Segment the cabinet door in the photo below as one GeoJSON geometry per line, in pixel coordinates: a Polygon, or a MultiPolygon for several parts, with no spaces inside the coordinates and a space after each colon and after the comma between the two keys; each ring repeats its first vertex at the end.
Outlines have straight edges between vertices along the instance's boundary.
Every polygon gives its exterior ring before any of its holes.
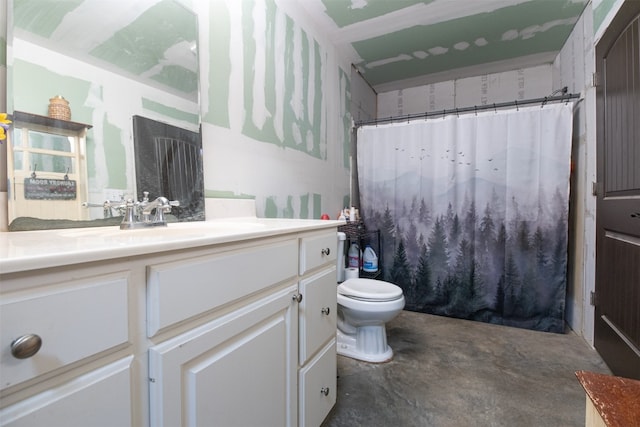
{"type": "Polygon", "coordinates": [[[132,426],[132,399],[131,364],[134,356],[129,356],[58,386],[0,410],[0,425],[7,427],[41,427],[61,426],[122,427],[132,426]]]}
{"type": "Polygon", "coordinates": [[[337,295],[336,267],[332,267],[300,281],[300,292],[303,297],[300,306],[300,364],[303,365],[310,358],[332,337],[336,335],[337,295]]]}
{"type": "Polygon", "coordinates": [[[320,425],[336,402],[337,369],[336,342],[334,338],[325,346],[321,350],[315,358],[308,364],[300,370],[300,378],[299,382],[300,386],[300,427],[316,427],[320,425]]]}
{"type": "Polygon", "coordinates": [[[151,425],[172,427],[181,425],[198,426],[268,426],[278,427],[295,425],[297,418],[297,304],[293,299],[298,287],[294,285],[271,295],[152,348],[149,350],[151,425]]]}

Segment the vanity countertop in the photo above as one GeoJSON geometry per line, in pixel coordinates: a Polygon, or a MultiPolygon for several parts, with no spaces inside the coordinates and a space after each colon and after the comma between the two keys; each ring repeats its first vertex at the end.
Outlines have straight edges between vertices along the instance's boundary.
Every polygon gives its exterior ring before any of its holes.
{"type": "Polygon", "coordinates": [[[282,234],[317,230],[336,227],[345,223],[344,221],[270,218],[257,218],[249,217],[193,222],[171,223],[166,227],[120,230],[119,226],[59,229],[0,233],[0,273],[11,273],[51,267],[111,259],[233,242],[282,234]]]}

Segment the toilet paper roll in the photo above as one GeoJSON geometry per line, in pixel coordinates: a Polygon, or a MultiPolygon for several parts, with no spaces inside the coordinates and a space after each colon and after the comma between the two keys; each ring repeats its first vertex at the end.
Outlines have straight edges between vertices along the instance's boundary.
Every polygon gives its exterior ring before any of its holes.
{"type": "Polygon", "coordinates": [[[359,276],[359,269],[357,268],[346,268],[345,271],[345,280],[347,280],[353,278],[358,278],[359,276]]]}

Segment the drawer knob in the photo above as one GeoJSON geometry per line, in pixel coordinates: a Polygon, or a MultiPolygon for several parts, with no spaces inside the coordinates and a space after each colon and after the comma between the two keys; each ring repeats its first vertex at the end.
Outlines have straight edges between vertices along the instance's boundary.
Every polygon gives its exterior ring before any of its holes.
{"type": "Polygon", "coordinates": [[[26,359],[31,357],[35,355],[40,349],[42,345],[42,339],[36,334],[26,334],[14,340],[11,344],[11,353],[15,358],[20,359],[26,359]]]}
{"type": "Polygon", "coordinates": [[[294,294],[293,296],[293,300],[298,302],[299,303],[301,302],[303,298],[302,294],[294,294]]]}
{"type": "Polygon", "coordinates": [[[330,253],[330,248],[326,248],[321,250],[322,255],[327,255],[327,257],[330,253]]]}
{"type": "Polygon", "coordinates": [[[331,314],[330,313],[330,307],[326,307],[321,309],[322,314],[327,315],[331,314]]]}
{"type": "Polygon", "coordinates": [[[328,396],[330,389],[329,391],[329,387],[323,387],[321,390],[321,394],[325,395],[323,396],[328,396]]]}

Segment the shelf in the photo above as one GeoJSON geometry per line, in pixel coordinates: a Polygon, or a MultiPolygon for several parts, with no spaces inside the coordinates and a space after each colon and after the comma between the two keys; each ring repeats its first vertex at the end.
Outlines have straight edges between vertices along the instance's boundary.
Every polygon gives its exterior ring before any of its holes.
{"type": "MultiPolygon", "coordinates": [[[[362,253],[367,245],[371,246],[378,258],[378,271],[374,272],[366,272],[360,269],[359,274],[359,278],[376,279],[381,278],[382,274],[382,256],[380,230],[366,230],[363,222],[360,221],[356,222],[348,222],[344,225],[338,227],[338,232],[344,232],[346,236],[345,247],[345,257],[348,258],[348,251],[352,242],[356,242],[362,253]]],[[[362,265],[362,259],[360,259],[360,265],[362,265]]]]}
{"type": "Polygon", "coordinates": [[[366,272],[362,270],[360,270],[359,276],[360,278],[375,279],[379,278],[382,274],[382,272],[380,268],[375,272],[366,272]]]}
{"type": "Polygon", "coordinates": [[[338,226],[338,232],[344,232],[348,238],[357,238],[358,236],[366,234],[367,232],[365,229],[364,223],[362,221],[352,222],[347,221],[345,225],[338,226]]]}
{"type": "Polygon", "coordinates": [[[53,118],[20,111],[14,111],[13,120],[17,123],[35,124],[41,126],[74,131],[76,132],[92,128],[92,125],[53,118]]]}

